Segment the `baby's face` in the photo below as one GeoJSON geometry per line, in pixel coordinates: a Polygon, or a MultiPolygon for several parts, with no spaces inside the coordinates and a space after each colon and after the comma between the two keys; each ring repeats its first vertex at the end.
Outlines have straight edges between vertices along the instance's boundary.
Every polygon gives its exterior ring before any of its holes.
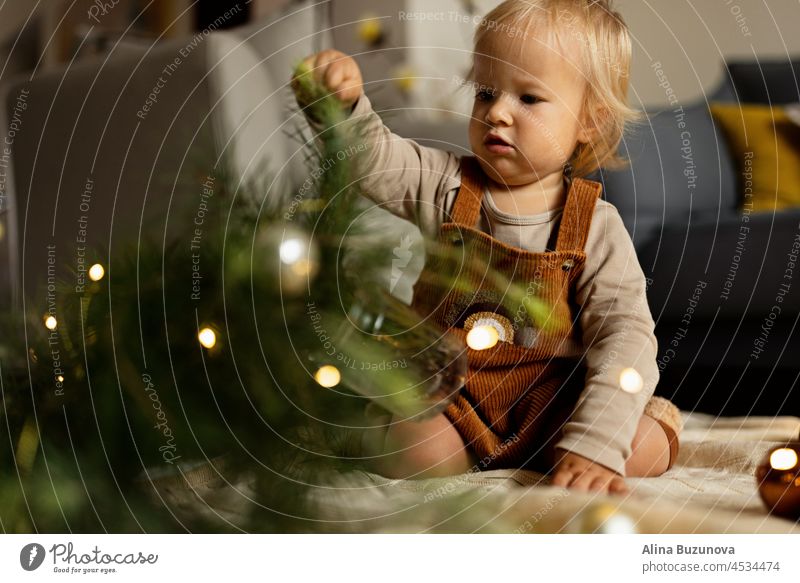
{"type": "Polygon", "coordinates": [[[562,35],[561,44],[539,32],[530,31],[526,38],[512,39],[499,32],[490,33],[477,48],[474,58],[475,72],[475,99],[469,131],[471,147],[485,173],[495,182],[510,186],[530,184],[556,172],[560,173],[579,142],[588,142],[588,130],[582,122],[582,105],[586,87],[586,81],[576,62],[581,46],[568,34],[562,35]],[[523,42],[525,47],[520,56],[518,47],[511,44],[523,42]]]}

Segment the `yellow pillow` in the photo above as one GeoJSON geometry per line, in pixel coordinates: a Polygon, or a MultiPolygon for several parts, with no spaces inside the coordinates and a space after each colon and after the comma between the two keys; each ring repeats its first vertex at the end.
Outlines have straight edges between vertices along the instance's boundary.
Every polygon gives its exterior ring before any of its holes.
{"type": "Polygon", "coordinates": [[[711,103],[710,110],[716,122],[721,126],[740,171],[739,178],[743,207],[756,211],[771,211],[800,205],[800,127],[791,120],[783,107],[757,104],[743,104],[711,103]]]}

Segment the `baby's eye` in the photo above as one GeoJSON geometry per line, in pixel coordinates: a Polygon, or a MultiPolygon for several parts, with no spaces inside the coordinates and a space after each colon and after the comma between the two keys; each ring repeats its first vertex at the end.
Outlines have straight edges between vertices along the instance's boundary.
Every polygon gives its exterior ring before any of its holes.
{"type": "Polygon", "coordinates": [[[542,101],[538,97],[530,94],[526,94],[521,96],[521,101],[526,104],[534,104],[540,101],[542,101]]]}
{"type": "Polygon", "coordinates": [[[476,100],[481,101],[490,101],[494,96],[494,92],[490,90],[483,89],[478,91],[477,91],[475,96],[476,100]]]}

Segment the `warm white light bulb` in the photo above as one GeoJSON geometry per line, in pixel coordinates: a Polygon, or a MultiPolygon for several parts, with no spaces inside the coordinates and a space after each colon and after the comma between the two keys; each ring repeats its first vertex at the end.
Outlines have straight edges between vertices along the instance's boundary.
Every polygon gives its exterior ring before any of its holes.
{"type": "Polygon", "coordinates": [[[102,279],[105,274],[105,270],[101,264],[98,263],[91,266],[89,270],[89,278],[93,281],[98,281],[102,279]]]}
{"type": "Polygon", "coordinates": [[[288,265],[294,265],[302,256],[304,248],[304,244],[300,239],[292,238],[293,239],[288,239],[282,242],[279,249],[280,258],[282,262],[288,265]]]}
{"type": "Polygon", "coordinates": [[[798,457],[795,450],[788,448],[780,448],[771,453],[769,461],[772,468],[778,470],[789,470],[797,466],[798,461],[798,457]]]}
{"type": "Polygon", "coordinates": [[[315,380],[322,386],[328,388],[335,386],[341,381],[341,375],[338,369],[332,365],[324,365],[318,369],[315,375],[315,380]]]}
{"type": "Polygon", "coordinates": [[[51,316],[47,316],[44,322],[46,327],[50,330],[55,330],[57,326],[57,321],[55,317],[51,316]]]}
{"type": "Polygon", "coordinates": [[[216,333],[210,328],[206,327],[201,330],[198,335],[198,338],[202,346],[208,349],[213,348],[216,344],[216,333]]]}
{"type": "Polygon", "coordinates": [[[633,368],[625,368],[620,374],[619,383],[621,388],[628,393],[637,393],[642,390],[644,384],[641,375],[633,368]]]}
{"type": "Polygon", "coordinates": [[[466,339],[467,345],[474,350],[483,350],[488,349],[496,345],[499,340],[499,333],[493,326],[474,326],[468,333],[466,339]]]}
{"type": "Polygon", "coordinates": [[[637,534],[636,522],[629,516],[615,505],[607,503],[600,503],[597,505],[586,509],[579,514],[580,521],[575,526],[579,527],[578,532],[585,533],[612,534],[637,534]]]}
{"type": "Polygon", "coordinates": [[[605,521],[598,531],[603,534],[636,534],[636,529],[635,522],[628,516],[620,514],[614,514],[605,521]]]}

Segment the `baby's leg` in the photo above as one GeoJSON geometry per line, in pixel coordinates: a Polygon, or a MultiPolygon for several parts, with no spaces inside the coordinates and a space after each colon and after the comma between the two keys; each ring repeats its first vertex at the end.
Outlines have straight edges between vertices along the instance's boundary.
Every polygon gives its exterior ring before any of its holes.
{"type": "Polygon", "coordinates": [[[408,420],[391,422],[391,416],[384,416],[384,422],[389,426],[388,430],[381,428],[365,434],[363,442],[365,453],[369,456],[375,456],[368,462],[374,472],[394,479],[442,477],[467,472],[478,460],[464,442],[460,435],[443,413],[432,418],[420,421],[408,420]]]}
{"type": "Polygon", "coordinates": [[[639,423],[636,434],[632,443],[632,454],[626,462],[625,471],[627,477],[649,477],[662,475],[668,468],[670,459],[670,445],[666,432],[658,421],[648,415],[643,415],[639,423]]]}

